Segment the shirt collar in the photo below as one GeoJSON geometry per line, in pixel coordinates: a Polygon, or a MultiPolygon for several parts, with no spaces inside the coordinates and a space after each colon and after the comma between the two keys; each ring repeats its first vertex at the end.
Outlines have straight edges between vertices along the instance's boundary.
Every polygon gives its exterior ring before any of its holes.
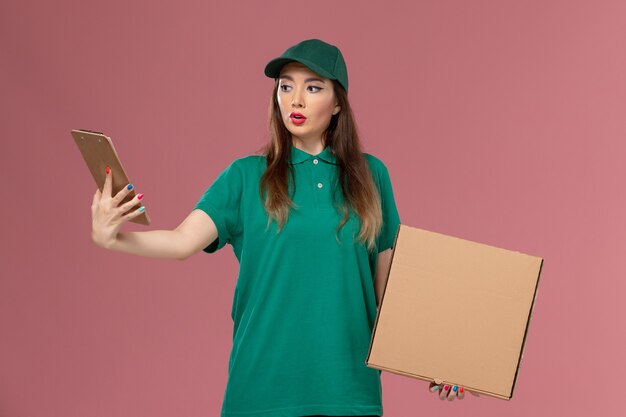
{"type": "Polygon", "coordinates": [[[290,161],[291,165],[300,163],[313,158],[317,158],[321,159],[326,162],[337,165],[338,164],[335,156],[332,152],[330,147],[328,144],[324,149],[324,150],[317,155],[313,155],[301,150],[296,147],[292,145],[291,148],[290,161]]]}

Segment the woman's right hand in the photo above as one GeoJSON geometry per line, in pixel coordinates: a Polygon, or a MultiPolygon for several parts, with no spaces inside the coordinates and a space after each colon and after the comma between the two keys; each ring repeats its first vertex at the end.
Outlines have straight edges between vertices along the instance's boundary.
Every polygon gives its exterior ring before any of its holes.
{"type": "Polygon", "coordinates": [[[132,184],[129,184],[112,197],[112,170],[107,166],[107,173],[102,193],[98,188],[94,195],[91,208],[92,214],[92,239],[95,244],[104,248],[109,248],[115,241],[122,224],[135,217],[139,216],[143,211],[143,207],[124,215],[129,210],[140,202],[144,194],[139,194],[129,201],[119,206],[120,202],[126,197],[132,188],[132,184]]]}

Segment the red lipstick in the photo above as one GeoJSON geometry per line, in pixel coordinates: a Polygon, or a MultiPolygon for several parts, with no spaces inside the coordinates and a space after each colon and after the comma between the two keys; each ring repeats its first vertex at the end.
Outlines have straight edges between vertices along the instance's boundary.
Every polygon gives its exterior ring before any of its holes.
{"type": "Polygon", "coordinates": [[[300,125],[302,124],[306,121],[306,117],[300,113],[296,112],[292,112],[289,117],[293,124],[300,125]]]}

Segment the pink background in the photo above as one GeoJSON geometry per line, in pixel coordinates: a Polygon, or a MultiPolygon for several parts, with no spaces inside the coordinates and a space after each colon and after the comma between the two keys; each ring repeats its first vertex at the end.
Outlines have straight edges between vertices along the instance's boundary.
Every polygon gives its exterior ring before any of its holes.
{"type": "Polygon", "coordinates": [[[125,225],[123,231],[176,228],[214,178],[233,159],[253,153],[267,140],[267,108],[273,82],[262,74],[265,63],[298,41],[316,36],[342,48],[350,76],[350,96],[366,151],[380,157],[390,170],[402,223],[543,257],[546,261],[513,400],[466,396],[465,401],[440,402],[422,381],[383,372],[384,417],[425,416],[623,416],[624,318],[626,223],[624,216],[626,105],[626,3],[622,1],[417,1],[377,3],[357,1],[275,2],[95,2],[60,0],[55,2],[3,0],[0,6],[0,78],[2,221],[0,299],[0,417],[217,416],[221,407],[232,334],[230,311],[238,265],[230,247],[214,255],[198,254],[184,262],[143,258],[97,248],[90,239],[92,197],[96,187],[69,133],[74,128],[98,129],[110,135],[153,220],[153,226],[125,225]]]}

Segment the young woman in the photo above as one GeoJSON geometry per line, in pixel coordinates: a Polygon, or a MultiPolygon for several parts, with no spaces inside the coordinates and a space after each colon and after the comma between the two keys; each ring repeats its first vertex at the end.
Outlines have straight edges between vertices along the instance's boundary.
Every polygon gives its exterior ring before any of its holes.
{"type": "MultiPolygon", "coordinates": [[[[295,417],[316,415],[339,416],[382,416],[381,371],[365,366],[372,331],[387,276],[391,250],[400,221],[387,168],[379,158],[363,152],[348,99],[348,80],[345,62],[339,48],[317,39],[308,39],[293,46],[267,64],[264,73],[275,81],[269,108],[270,140],[260,155],[249,155],[232,161],[209,186],[186,219],[175,230],[121,233],[120,226],[141,212],[126,213],[142,196],[117,207],[129,191],[128,187],[111,198],[111,175],[108,171],[103,193],[96,191],[92,206],[94,243],[102,247],[149,257],[185,259],[197,252],[213,253],[230,243],[240,264],[231,313],[234,322],[233,345],[229,361],[228,379],[221,417],[295,417]]],[[[463,398],[463,387],[441,387],[431,382],[429,389],[443,399],[463,398]]]]}

